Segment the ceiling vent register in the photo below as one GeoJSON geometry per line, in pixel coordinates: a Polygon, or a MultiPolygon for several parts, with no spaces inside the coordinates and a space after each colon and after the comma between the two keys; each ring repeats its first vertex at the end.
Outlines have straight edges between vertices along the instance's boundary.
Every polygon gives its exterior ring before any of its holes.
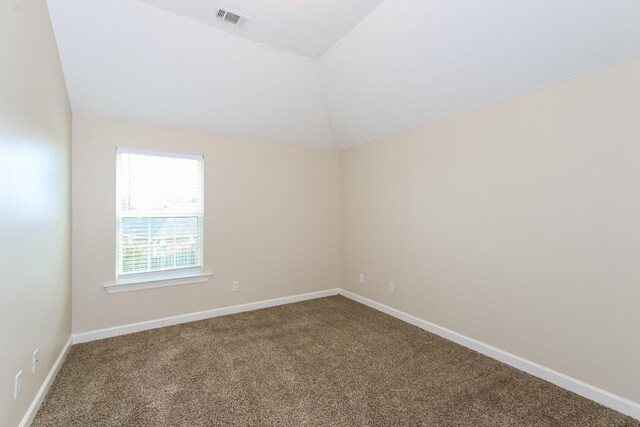
{"type": "Polygon", "coordinates": [[[218,8],[215,14],[217,19],[237,27],[242,28],[247,24],[249,18],[223,8],[218,8]]]}

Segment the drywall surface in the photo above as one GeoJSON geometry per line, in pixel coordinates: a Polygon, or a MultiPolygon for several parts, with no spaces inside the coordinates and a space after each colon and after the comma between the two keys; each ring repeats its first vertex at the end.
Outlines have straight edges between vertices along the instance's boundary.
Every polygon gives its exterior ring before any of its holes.
{"type": "Polygon", "coordinates": [[[609,2],[594,0],[544,0],[528,1],[494,0],[487,2],[472,0],[385,0],[339,42],[319,58],[318,64],[335,145],[342,148],[389,135],[502,100],[640,57],[640,2],[633,0],[609,2]]]}
{"type": "Polygon", "coordinates": [[[525,358],[634,401],[640,403],[640,340],[640,172],[640,61],[635,61],[359,146],[341,151],[341,287],[525,358]],[[389,281],[395,282],[395,294],[386,291],[389,281]],[[358,284],[358,273],[365,273],[366,284],[358,284]]]}
{"type": "Polygon", "coordinates": [[[242,2],[224,3],[224,6],[233,7],[233,12],[249,18],[248,24],[236,27],[215,17],[216,7],[210,3],[197,0],[139,0],[142,2],[195,21],[277,49],[285,50],[304,57],[317,58],[380,4],[384,0],[361,0],[355,1],[333,0],[325,0],[317,2],[293,2],[289,0],[242,0],[242,2]]]}
{"type": "MultiPolygon", "coordinates": [[[[328,148],[334,147],[316,67],[315,61],[261,45],[233,34],[136,1],[49,0],[50,7],[74,114],[104,117],[197,130],[219,134],[328,148]]],[[[215,5],[199,1],[212,15],[215,5]]]]}
{"type": "Polygon", "coordinates": [[[0,426],[18,426],[69,337],[71,324],[70,251],[70,173],[71,117],[67,94],[46,2],[38,0],[21,0],[0,3],[0,122],[0,258],[0,325],[0,426]],[[22,391],[17,400],[13,400],[13,378],[19,370],[23,371],[22,391]],[[40,363],[36,373],[32,373],[32,352],[40,348],[40,363]]]}
{"type": "Polygon", "coordinates": [[[215,136],[206,134],[73,115],[73,293],[73,329],[76,333],[210,309],[338,287],[339,153],[333,150],[215,136]],[[102,285],[114,282],[116,225],[115,164],[117,146],[129,148],[204,155],[205,182],[204,269],[215,274],[210,282],[113,294],[106,293],[102,285]],[[232,292],[232,281],[240,281],[240,292],[232,292]]]}

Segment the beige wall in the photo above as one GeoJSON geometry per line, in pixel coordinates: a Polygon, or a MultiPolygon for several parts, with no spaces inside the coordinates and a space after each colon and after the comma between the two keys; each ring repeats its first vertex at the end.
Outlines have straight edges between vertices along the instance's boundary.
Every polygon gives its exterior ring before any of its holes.
{"type": "Polygon", "coordinates": [[[639,342],[640,262],[640,168],[636,167],[640,151],[640,64],[639,60],[340,152],[222,137],[165,128],[75,116],[73,151],[74,332],[79,332],[271,298],[337,287],[340,265],[342,287],[541,364],[630,399],[640,402],[639,342]],[[114,280],[115,250],[115,146],[204,154],[206,179],[205,268],[216,274],[209,283],[108,295],[101,286],[114,280]],[[231,292],[231,281],[241,280],[240,293],[231,292]],[[386,292],[388,281],[396,282],[396,294],[386,292]],[[366,274],[366,285],[357,284],[358,272],[366,274]]]}
{"type": "Polygon", "coordinates": [[[334,288],[338,286],[339,152],[285,144],[229,138],[166,128],[84,117],[73,117],[73,329],[75,333],[232,305],[334,288]],[[151,150],[203,154],[205,158],[205,208],[204,269],[214,273],[214,278],[205,283],[113,294],[107,294],[102,286],[115,280],[115,146],[151,150]],[[231,292],[234,279],[241,282],[241,292],[231,292]]]}
{"type": "MultiPolygon", "coordinates": [[[[640,322],[640,183],[640,62],[636,61],[340,152],[218,136],[180,130],[76,116],[73,125],[73,332],[79,332],[340,286],[559,371],[635,401],[639,401],[640,322]],[[208,283],[107,295],[101,286],[115,279],[115,146],[205,155],[205,269],[216,273],[208,283]],[[232,280],[241,281],[241,292],[231,292],[232,280]],[[396,282],[396,294],[386,293],[387,282],[396,282]],[[357,284],[358,272],[366,274],[366,285],[357,284]]],[[[0,387],[0,425],[15,425],[22,416],[70,333],[69,252],[69,107],[45,3],[27,0],[4,5],[0,18],[0,55],[8,59],[0,74],[0,217],[3,245],[0,263],[3,279],[0,291],[3,348],[0,381],[9,385],[18,369],[25,371],[23,395],[16,403],[11,400],[11,387],[0,387]],[[42,350],[39,373],[30,374],[30,354],[37,345],[42,350]]]]}
{"type": "Polygon", "coordinates": [[[640,165],[640,61],[635,61],[343,151],[341,155],[341,283],[344,288],[533,361],[640,403],[640,165]],[[387,282],[395,281],[396,294],[387,293],[387,282]],[[358,273],[366,273],[366,285],[358,285],[358,273]]]}
{"type": "Polygon", "coordinates": [[[0,312],[0,425],[10,427],[19,423],[69,337],[71,328],[70,263],[70,163],[71,121],[68,99],[46,3],[40,0],[24,0],[0,2],[0,203],[0,312]],[[12,397],[14,376],[19,370],[23,370],[23,391],[15,402],[12,397]],[[31,371],[32,353],[37,346],[40,350],[40,367],[34,375],[31,371]]]}

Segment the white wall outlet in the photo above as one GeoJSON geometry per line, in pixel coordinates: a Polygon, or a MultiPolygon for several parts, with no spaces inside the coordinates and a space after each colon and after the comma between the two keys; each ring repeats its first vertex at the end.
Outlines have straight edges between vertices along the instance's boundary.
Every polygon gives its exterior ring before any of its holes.
{"type": "Polygon", "coordinates": [[[238,281],[234,281],[232,286],[232,290],[235,292],[238,292],[240,289],[240,282],[238,281]]]}
{"type": "Polygon", "coordinates": [[[359,276],[359,282],[360,284],[364,284],[365,282],[365,278],[364,274],[360,273],[359,276]]]}
{"type": "Polygon", "coordinates": [[[32,373],[34,373],[37,371],[39,362],[40,361],[39,356],[39,350],[40,349],[36,348],[33,353],[32,364],[32,373]]]}
{"type": "Polygon", "coordinates": [[[388,292],[393,294],[394,292],[395,294],[395,284],[393,282],[389,282],[388,287],[388,292]]]}
{"type": "Polygon", "coordinates": [[[19,396],[21,392],[22,386],[22,370],[16,374],[14,384],[14,388],[13,399],[16,400],[19,396]]]}

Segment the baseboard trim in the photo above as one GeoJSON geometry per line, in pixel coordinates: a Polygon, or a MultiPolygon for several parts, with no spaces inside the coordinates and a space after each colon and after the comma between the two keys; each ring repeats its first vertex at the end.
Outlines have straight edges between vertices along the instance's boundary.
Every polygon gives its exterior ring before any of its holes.
{"type": "Polygon", "coordinates": [[[73,344],[82,343],[153,329],[216,317],[292,303],[336,295],[339,293],[339,289],[332,289],[266,300],[227,307],[219,308],[158,319],[136,323],[124,325],[86,332],[73,334],[73,344]]]}
{"type": "Polygon", "coordinates": [[[640,404],[614,394],[518,356],[479,341],[409,314],[343,289],[339,289],[339,294],[404,321],[497,360],[570,391],[634,418],[640,420],[640,404]]]}
{"type": "Polygon", "coordinates": [[[51,386],[67,355],[73,341],[71,335],[62,350],[35,396],[26,413],[17,427],[26,427],[30,426],[51,386]]]}
{"type": "Polygon", "coordinates": [[[640,420],[640,404],[523,358],[435,324],[346,290],[338,288],[255,302],[180,315],[75,334],[70,339],[55,364],[33,402],[19,427],[27,427],[31,421],[67,353],[70,344],[83,343],[153,329],[221,316],[325,297],[339,294],[404,321],[523,371],[634,418],[640,420]]]}

